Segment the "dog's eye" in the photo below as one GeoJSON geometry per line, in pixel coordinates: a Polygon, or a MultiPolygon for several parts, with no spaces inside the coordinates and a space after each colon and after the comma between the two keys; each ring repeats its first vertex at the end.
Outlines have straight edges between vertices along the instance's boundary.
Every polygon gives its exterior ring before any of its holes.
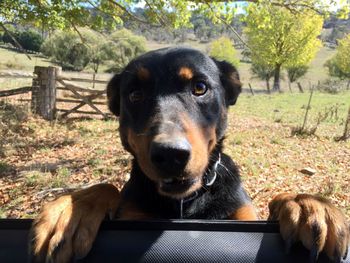
{"type": "Polygon", "coordinates": [[[201,82],[196,82],[193,87],[192,92],[193,95],[197,96],[201,96],[205,94],[207,92],[208,88],[206,84],[206,83],[199,81],[201,82]]]}
{"type": "Polygon", "coordinates": [[[141,102],[144,98],[144,95],[142,91],[140,90],[134,90],[129,93],[129,98],[130,102],[135,103],[141,102]]]}

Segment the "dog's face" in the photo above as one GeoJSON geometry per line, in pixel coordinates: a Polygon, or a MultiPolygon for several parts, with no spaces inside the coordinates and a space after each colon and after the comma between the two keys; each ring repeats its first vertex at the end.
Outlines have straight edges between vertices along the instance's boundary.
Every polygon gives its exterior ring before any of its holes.
{"type": "Polygon", "coordinates": [[[185,48],[168,48],[149,52],[132,61],[121,74],[114,76],[108,85],[107,92],[110,110],[116,115],[120,117],[120,133],[123,146],[133,155],[142,170],[156,185],[160,194],[176,198],[183,198],[198,190],[202,185],[202,178],[208,165],[211,154],[215,148],[217,142],[223,138],[226,127],[227,107],[234,104],[241,89],[238,73],[234,67],[225,62],[218,62],[196,50],[185,48]]]}

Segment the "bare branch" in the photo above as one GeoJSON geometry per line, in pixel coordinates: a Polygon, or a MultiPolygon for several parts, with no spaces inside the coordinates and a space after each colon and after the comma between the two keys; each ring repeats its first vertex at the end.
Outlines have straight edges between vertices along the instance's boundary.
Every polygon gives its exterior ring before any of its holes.
{"type": "Polygon", "coordinates": [[[146,0],[145,1],[145,2],[147,5],[157,17],[160,22],[162,26],[167,27],[168,27],[168,26],[164,19],[156,12],[151,4],[146,0]]]}
{"type": "Polygon", "coordinates": [[[251,48],[248,45],[243,39],[240,35],[233,27],[233,26],[228,23],[219,15],[216,15],[211,5],[210,6],[210,1],[206,1],[206,5],[209,7],[213,14],[215,14],[216,19],[217,18],[227,26],[227,28],[229,28],[236,36],[242,43],[244,45],[249,49],[251,48]]]}
{"type": "MultiPolygon", "coordinates": [[[[123,6],[117,2],[116,2],[113,0],[108,0],[109,2],[125,12],[129,18],[130,18],[138,22],[145,24],[151,24],[146,20],[144,20],[136,16],[128,10],[123,6]]],[[[159,25],[152,25],[155,26],[159,27],[159,25]]]]}

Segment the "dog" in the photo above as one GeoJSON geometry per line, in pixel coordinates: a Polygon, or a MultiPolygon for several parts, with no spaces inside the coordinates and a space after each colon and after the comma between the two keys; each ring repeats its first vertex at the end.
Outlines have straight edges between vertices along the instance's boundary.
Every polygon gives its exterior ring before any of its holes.
{"type": "MultiPolygon", "coordinates": [[[[120,125],[119,130],[123,147],[134,156],[130,178],[120,193],[112,184],[101,184],[63,196],[45,205],[33,224],[32,231],[33,236],[31,249],[34,262],[68,262],[73,258],[83,258],[91,248],[101,222],[107,214],[112,218],[137,220],[150,219],[212,219],[257,220],[257,215],[248,194],[243,188],[237,166],[223,151],[223,144],[227,122],[228,107],[235,104],[242,87],[236,68],[224,61],[219,61],[191,48],[177,47],[151,51],[131,61],[123,71],[112,78],[107,87],[107,93],[109,109],[119,118],[120,125]]],[[[350,237],[349,228],[344,215],[326,199],[306,194],[280,194],[269,203],[270,220],[279,220],[281,234],[287,245],[291,246],[295,241],[300,241],[310,250],[315,260],[322,250],[332,259],[338,261],[346,255],[350,237]]]]}

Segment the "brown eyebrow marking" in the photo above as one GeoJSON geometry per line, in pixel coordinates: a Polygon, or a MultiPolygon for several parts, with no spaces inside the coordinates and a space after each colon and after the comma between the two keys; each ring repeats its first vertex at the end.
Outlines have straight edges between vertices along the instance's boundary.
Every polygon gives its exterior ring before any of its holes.
{"type": "Polygon", "coordinates": [[[192,79],[194,74],[193,73],[192,69],[191,69],[188,67],[181,67],[178,74],[182,79],[186,80],[190,80],[192,79]]]}
{"type": "Polygon", "coordinates": [[[141,80],[149,80],[150,78],[150,73],[148,69],[144,67],[140,67],[137,72],[137,77],[141,80]]]}

